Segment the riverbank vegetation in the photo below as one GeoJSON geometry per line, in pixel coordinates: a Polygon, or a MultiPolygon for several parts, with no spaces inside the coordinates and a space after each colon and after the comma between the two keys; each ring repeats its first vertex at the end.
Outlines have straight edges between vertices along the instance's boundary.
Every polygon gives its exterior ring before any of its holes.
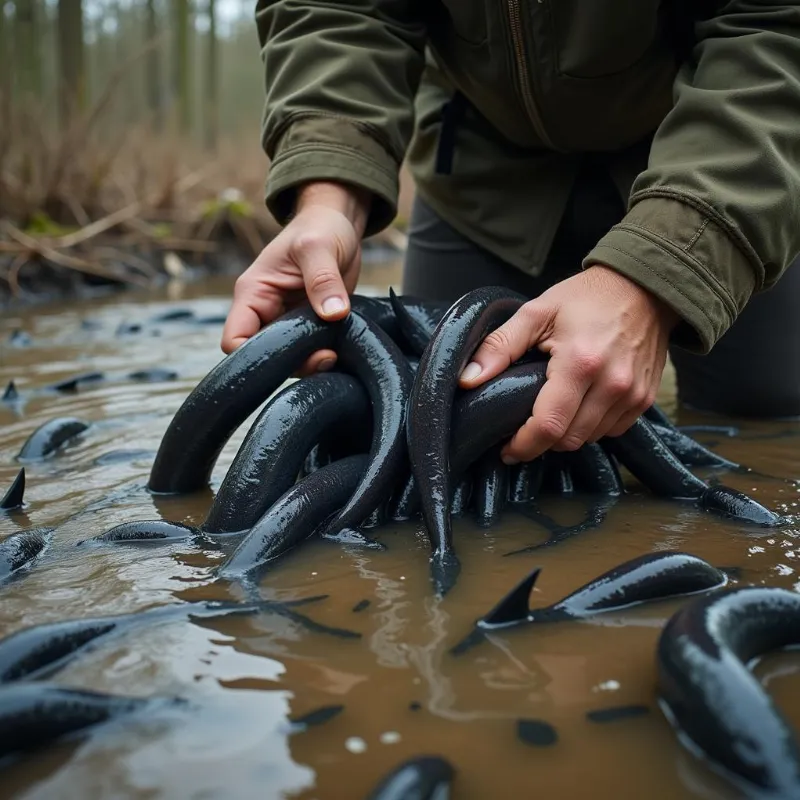
{"type": "MultiPolygon", "coordinates": [[[[0,73],[0,302],[7,303],[94,285],[144,286],[199,271],[240,270],[279,230],[262,202],[268,163],[259,143],[259,124],[263,101],[263,75],[250,2],[213,0],[0,0],[0,63],[12,67],[0,73]]],[[[396,246],[398,237],[389,232],[386,238],[396,246]]]]}

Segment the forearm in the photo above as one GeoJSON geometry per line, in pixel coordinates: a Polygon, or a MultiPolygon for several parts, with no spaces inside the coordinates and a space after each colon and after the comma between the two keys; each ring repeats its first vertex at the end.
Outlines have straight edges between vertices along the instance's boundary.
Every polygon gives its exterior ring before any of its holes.
{"type": "Polygon", "coordinates": [[[267,185],[267,205],[279,222],[284,223],[296,208],[298,186],[313,182],[332,182],[357,187],[372,196],[364,233],[371,234],[388,224],[396,213],[399,169],[413,128],[413,101],[424,64],[425,26],[412,11],[413,0],[352,0],[345,2],[314,0],[258,0],[256,18],[265,67],[266,97],[262,142],[272,165],[267,185]]]}
{"type": "Polygon", "coordinates": [[[758,0],[730,0],[715,16],[698,24],[692,63],[684,66],[676,80],[674,108],[657,131],[647,168],[634,183],[629,213],[587,258],[585,263],[602,263],[617,269],[663,298],[685,321],[679,341],[692,349],[707,352],[730,326],[754,293],[774,284],[800,248],[800,140],[797,136],[796,110],[800,105],[800,4],[758,0]]]}

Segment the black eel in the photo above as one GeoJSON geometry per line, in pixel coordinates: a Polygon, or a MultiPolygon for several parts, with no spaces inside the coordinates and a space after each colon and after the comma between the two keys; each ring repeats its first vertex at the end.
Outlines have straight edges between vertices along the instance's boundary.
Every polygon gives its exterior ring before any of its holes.
{"type": "Polygon", "coordinates": [[[460,374],[477,348],[488,333],[509,319],[526,301],[523,296],[501,287],[488,287],[469,292],[453,304],[440,321],[420,360],[409,399],[407,433],[411,467],[420,496],[422,516],[430,537],[432,552],[431,561],[432,577],[436,591],[443,595],[452,587],[461,568],[453,548],[450,512],[451,476],[448,460],[451,438],[451,414],[460,374]]]}
{"type": "Polygon", "coordinates": [[[791,727],[748,668],[755,659],[771,651],[800,644],[800,594],[779,588],[743,587],[693,601],[674,614],[661,633],[657,653],[659,703],[666,717],[678,732],[681,742],[691,750],[703,753],[715,770],[733,780],[747,797],[800,798],[800,749],[791,727]]]}
{"type": "Polygon", "coordinates": [[[398,296],[390,287],[389,294],[389,300],[400,329],[410,348],[415,355],[422,356],[437,326],[452,304],[448,303],[427,301],[411,296],[398,296]]]}
{"type": "Polygon", "coordinates": [[[496,445],[488,450],[480,459],[476,465],[474,490],[477,524],[482,527],[490,527],[498,522],[508,501],[508,478],[509,468],[500,460],[500,453],[501,445],[496,445]]]}
{"type": "Polygon", "coordinates": [[[25,469],[22,467],[12,482],[10,486],[0,501],[0,510],[10,511],[22,507],[24,501],[25,481],[25,469]]]}
{"type": "Polygon", "coordinates": [[[34,751],[70,734],[81,732],[100,724],[145,710],[151,713],[157,709],[186,703],[182,699],[175,697],[161,697],[147,698],[115,695],[45,683],[0,687],[0,757],[34,751]]]}
{"type": "Polygon", "coordinates": [[[89,424],[82,420],[71,417],[61,417],[52,419],[38,427],[28,438],[15,458],[19,461],[32,461],[44,459],[51,455],[89,428],[89,424]]]}
{"type": "Polygon", "coordinates": [[[18,532],[10,535],[0,542],[0,582],[7,580],[19,570],[29,565],[45,550],[51,539],[54,528],[38,528],[18,532]]]}
{"type": "Polygon", "coordinates": [[[624,491],[622,480],[617,465],[599,444],[587,442],[576,451],[562,454],[569,465],[571,475],[574,481],[576,492],[616,497],[620,496],[624,491]]]}
{"type": "Polygon", "coordinates": [[[455,771],[449,762],[439,756],[422,756],[406,760],[397,766],[376,785],[367,796],[365,800],[447,800],[450,796],[451,785],[454,779],[455,771]]]}
{"type": "Polygon", "coordinates": [[[359,380],[344,374],[332,372],[315,374],[293,383],[271,399],[248,432],[220,486],[201,529],[209,533],[244,532],[252,528],[277,499],[292,486],[309,452],[332,428],[348,430],[365,425],[371,429],[371,413],[369,397],[359,380]]]}
{"type": "Polygon", "coordinates": [[[355,373],[366,387],[372,403],[374,423],[369,465],[359,486],[329,526],[330,534],[357,527],[389,493],[405,462],[406,446],[404,435],[408,393],[411,387],[412,373],[405,356],[382,329],[354,311],[337,323],[322,322],[308,305],[279,317],[222,360],[206,375],[189,395],[173,417],[163,437],[151,471],[148,488],[155,493],[180,493],[194,491],[206,485],[218,454],[235,429],[314,352],[321,349],[335,349],[341,366],[355,373]]]}
{"type": "Polygon", "coordinates": [[[536,568],[515,587],[488,613],[476,623],[474,631],[451,650],[458,655],[481,640],[484,632],[511,627],[526,623],[544,623],[585,619],[604,612],[620,610],[646,602],[662,600],[722,588],[728,583],[728,574],[697,557],[680,551],[663,551],[636,557],[617,566],[582,586],[559,601],[543,608],[531,609],[529,605],[530,596],[540,573],[540,568],[536,568]]]}
{"type": "Polygon", "coordinates": [[[129,614],[71,620],[43,624],[26,628],[0,639],[0,684],[49,676],[70,663],[82,653],[115,637],[124,635],[140,627],[182,619],[211,618],[233,614],[248,614],[264,611],[284,614],[294,608],[318,600],[322,597],[311,597],[296,601],[266,601],[244,604],[227,602],[207,601],[167,605],[129,614]]]}
{"type": "Polygon", "coordinates": [[[748,471],[741,465],[715,453],[675,427],[666,427],[652,422],[654,429],[661,439],[680,461],[686,466],[722,468],[739,471],[748,471]]]}
{"type": "Polygon", "coordinates": [[[255,524],[230,557],[216,571],[217,576],[224,579],[241,578],[270,560],[274,559],[324,527],[328,519],[346,503],[361,480],[367,467],[369,459],[363,454],[341,459],[319,469],[289,488],[255,524]]]}
{"type": "Polygon", "coordinates": [[[94,542],[105,543],[128,543],[152,541],[160,542],[185,540],[200,535],[199,529],[179,523],[166,520],[156,519],[152,520],[138,520],[125,522],[111,528],[103,533],[89,539],[77,541],[76,546],[94,542]]]}

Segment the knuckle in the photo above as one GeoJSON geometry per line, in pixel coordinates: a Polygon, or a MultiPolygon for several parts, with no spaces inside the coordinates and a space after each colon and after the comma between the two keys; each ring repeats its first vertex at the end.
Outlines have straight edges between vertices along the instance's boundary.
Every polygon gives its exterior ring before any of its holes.
{"type": "Polygon", "coordinates": [[[309,292],[314,293],[321,291],[332,286],[338,286],[339,280],[339,275],[330,270],[322,270],[310,276],[307,282],[307,288],[309,292]]]}
{"type": "Polygon", "coordinates": [[[603,358],[601,354],[591,349],[576,350],[572,360],[574,367],[581,375],[590,377],[598,374],[603,366],[603,358]]]}
{"type": "Polygon", "coordinates": [[[648,402],[650,391],[645,387],[636,387],[632,389],[630,396],[633,409],[637,412],[641,413],[648,408],[651,403],[648,402]]]}
{"type": "Polygon", "coordinates": [[[539,438],[551,443],[560,440],[566,432],[566,421],[556,416],[550,415],[539,420],[537,425],[539,438]]]}
{"type": "Polygon", "coordinates": [[[571,434],[566,436],[559,442],[560,446],[563,450],[573,452],[579,450],[585,442],[585,438],[576,434],[571,434]]]}
{"type": "Polygon", "coordinates": [[[620,397],[630,393],[634,383],[634,378],[633,374],[629,372],[620,371],[610,375],[606,382],[607,391],[612,395],[616,397],[620,397]]]}
{"type": "Polygon", "coordinates": [[[483,345],[488,352],[492,354],[503,354],[507,353],[511,345],[508,335],[502,328],[500,328],[490,333],[484,340],[483,345]]]}
{"type": "Polygon", "coordinates": [[[314,230],[304,230],[296,235],[293,242],[292,248],[296,254],[303,255],[318,251],[327,245],[327,240],[325,236],[314,230]]]}

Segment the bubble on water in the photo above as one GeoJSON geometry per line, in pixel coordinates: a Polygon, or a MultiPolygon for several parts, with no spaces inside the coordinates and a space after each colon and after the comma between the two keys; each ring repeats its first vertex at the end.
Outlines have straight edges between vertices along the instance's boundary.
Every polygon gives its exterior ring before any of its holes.
{"type": "Polygon", "coordinates": [[[399,732],[393,731],[388,731],[381,734],[380,739],[381,744],[396,744],[401,740],[401,736],[399,732]]]}
{"type": "Polygon", "coordinates": [[[358,737],[349,737],[345,742],[345,748],[352,753],[357,754],[365,752],[367,748],[366,742],[362,739],[358,737]]]}
{"type": "Polygon", "coordinates": [[[596,692],[603,691],[616,691],[620,689],[621,685],[618,681],[614,680],[608,680],[599,684],[592,688],[592,691],[596,692]]]}

